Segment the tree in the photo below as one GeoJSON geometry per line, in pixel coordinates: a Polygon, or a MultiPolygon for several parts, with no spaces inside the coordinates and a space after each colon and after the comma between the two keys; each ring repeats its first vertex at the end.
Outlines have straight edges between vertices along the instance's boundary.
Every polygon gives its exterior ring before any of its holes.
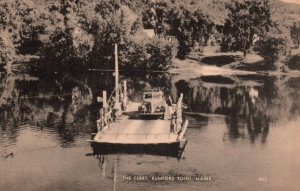
{"type": "Polygon", "coordinates": [[[179,44],[177,56],[182,59],[183,59],[189,54],[191,50],[192,40],[192,28],[190,28],[190,20],[191,12],[183,7],[180,7],[179,9],[175,7],[170,14],[173,19],[169,19],[171,20],[171,29],[173,34],[175,34],[179,44]]]}
{"type": "Polygon", "coordinates": [[[299,23],[294,22],[292,26],[290,28],[290,34],[292,39],[294,43],[297,47],[298,49],[300,45],[300,23],[298,22],[299,23]]]}
{"type": "Polygon", "coordinates": [[[244,2],[240,2],[236,1],[235,3],[227,5],[229,12],[228,17],[224,25],[224,30],[223,28],[224,36],[223,41],[221,45],[222,51],[241,51],[244,53],[244,57],[246,56],[247,52],[253,44],[254,38],[256,35],[261,37],[265,35],[269,30],[272,24],[270,13],[269,0],[245,0],[244,2]]]}
{"type": "Polygon", "coordinates": [[[94,45],[94,41],[93,36],[84,29],[81,24],[82,17],[79,12],[84,5],[81,1],[69,0],[61,0],[60,2],[56,2],[52,4],[48,5],[44,7],[45,11],[41,15],[42,18],[40,24],[41,28],[40,32],[45,37],[42,40],[43,47],[40,49],[39,54],[43,60],[42,63],[46,64],[48,69],[58,68],[67,70],[71,69],[75,69],[78,67],[71,67],[75,65],[79,66],[83,66],[88,60],[91,52],[94,45]]]}
{"type": "MultiPolygon", "coordinates": [[[[103,67],[109,67],[114,60],[113,59],[114,50],[113,48],[115,43],[119,44],[123,44],[123,46],[119,46],[120,51],[125,48],[129,48],[128,46],[132,45],[132,36],[136,35],[138,28],[142,25],[139,25],[139,17],[131,10],[125,5],[120,4],[120,2],[111,0],[110,1],[90,2],[81,7],[79,14],[80,16],[80,21],[83,31],[93,36],[94,41],[94,45],[89,56],[90,56],[90,60],[89,60],[92,65],[91,67],[99,67],[99,63],[103,67]]],[[[121,63],[126,62],[128,59],[124,59],[121,63]]],[[[123,58],[121,53],[119,57],[123,58]]],[[[124,53],[126,52],[124,49],[124,53]]]]}
{"type": "Polygon", "coordinates": [[[210,36],[213,32],[213,28],[214,24],[212,22],[208,17],[208,16],[198,9],[196,11],[192,13],[190,24],[192,28],[192,34],[191,32],[192,42],[194,44],[196,42],[202,46],[205,46],[210,36]]]}
{"type": "Polygon", "coordinates": [[[288,47],[287,40],[281,37],[268,36],[256,43],[255,50],[256,50],[264,57],[264,61],[267,65],[269,69],[274,70],[280,71],[284,71],[286,70],[285,61],[286,57],[289,53],[289,49],[288,47]]]}
{"type": "Polygon", "coordinates": [[[5,64],[8,60],[13,62],[16,57],[17,57],[17,53],[23,48],[22,46],[24,42],[28,39],[32,37],[34,27],[36,26],[34,24],[37,16],[34,3],[30,0],[25,0],[21,1],[15,0],[2,0],[0,3],[0,50],[0,62],[5,64]]]}
{"type": "Polygon", "coordinates": [[[12,41],[12,37],[10,33],[6,31],[0,31],[0,67],[2,63],[3,65],[11,61],[15,58],[16,54],[16,51],[15,46],[12,41]]]}
{"type": "Polygon", "coordinates": [[[143,30],[143,25],[141,17],[128,6],[127,5],[128,3],[123,4],[117,1],[109,0],[111,1],[104,1],[91,3],[87,4],[81,8],[81,18],[82,28],[94,37],[95,42],[90,57],[90,61],[93,65],[90,67],[109,67],[113,66],[114,58],[113,56],[114,52],[113,47],[116,42],[118,45],[120,66],[129,69],[153,69],[157,70],[160,69],[164,70],[169,68],[174,51],[173,44],[171,43],[167,43],[166,40],[154,37],[154,39],[149,39],[143,30]]]}
{"type": "Polygon", "coordinates": [[[170,1],[158,1],[150,6],[148,10],[144,15],[143,19],[145,27],[153,27],[157,36],[162,37],[168,35],[175,36],[178,41],[178,49],[177,56],[182,59],[183,59],[191,52],[191,48],[195,42],[202,44],[203,40],[207,41],[211,32],[212,23],[206,14],[203,13],[201,9],[197,8],[192,1],[188,3],[182,0],[170,1]]]}

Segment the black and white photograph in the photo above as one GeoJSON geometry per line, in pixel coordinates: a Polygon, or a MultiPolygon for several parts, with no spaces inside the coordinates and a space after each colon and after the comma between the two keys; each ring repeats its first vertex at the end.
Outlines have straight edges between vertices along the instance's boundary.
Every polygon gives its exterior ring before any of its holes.
{"type": "Polygon", "coordinates": [[[201,191],[300,191],[300,0],[0,0],[0,191],[201,191]]]}

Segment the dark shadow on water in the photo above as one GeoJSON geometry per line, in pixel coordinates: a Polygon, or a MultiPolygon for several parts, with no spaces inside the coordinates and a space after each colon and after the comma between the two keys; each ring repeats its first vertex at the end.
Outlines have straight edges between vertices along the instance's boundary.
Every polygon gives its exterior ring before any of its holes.
{"type": "Polygon", "coordinates": [[[187,142],[181,142],[183,143],[175,142],[177,143],[167,144],[150,144],[146,145],[134,144],[118,144],[100,143],[102,144],[97,143],[93,143],[91,144],[93,151],[93,155],[99,155],[120,154],[140,154],[147,155],[164,156],[178,158],[176,159],[180,160],[186,146],[187,142]]]}
{"type": "Polygon", "coordinates": [[[300,82],[299,84],[300,78],[298,77],[292,77],[294,78],[289,78],[287,82],[289,86],[290,87],[299,89],[297,88],[300,88],[300,82]]]}
{"type": "Polygon", "coordinates": [[[288,61],[288,65],[290,69],[295,70],[299,70],[300,68],[300,55],[296,55],[294,56],[288,61]]]}
{"type": "Polygon", "coordinates": [[[257,72],[266,71],[272,70],[274,69],[273,66],[275,64],[268,64],[264,61],[257,61],[259,62],[251,63],[252,64],[243,63],[237,66],[235,69],[241,70],[252,71],[259,71],[257,72]]]}
{"type": "MultiPolygon", "coordinates": [[[[238,78],[242,81],[251,81],[260,82],[264,83],[266,80],[266,76],[262,75],[252,74],[248,74],[250,75],[237,75],[238,78]]],[[[271,78],[270,76],[269,78],[271,78]]]]}
{"type": "Polygon", "coordinates": [[[240,60],[241,58],[240,56],[226,55],[220,55],[222,56],[217,56],[205,57],[201,59],[201,63],[202,62],[205,64],[211,65],[215,65],[220,67],[234,62],[237,60],[240,60]]]}
{"type": "Polygon", "coordinates": [[[202,128],[203,126],[207,126],[209,119],[209,117],[205,116],[204,115],[199,113],[185,112],[184,114],[185,120],[186,118],[189,122],[189,124],[188,128],[202,128]]]}
{"type": "Polygon", "coordinates": [[[216,76],[204,76],[200,77],[201,81],[210,83],[225,84],[234,84],[235,80],[234,82],[232,79],[222,76],[218,75],[216,76]]]}

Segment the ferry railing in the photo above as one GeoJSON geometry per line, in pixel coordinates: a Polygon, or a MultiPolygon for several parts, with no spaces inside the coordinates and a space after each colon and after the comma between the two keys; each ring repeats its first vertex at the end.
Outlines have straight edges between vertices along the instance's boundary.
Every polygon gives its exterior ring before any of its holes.
{"type": "Polygon", "coordinates": [[[172,114],[171,125],[171,132],[177,134],[177,140],[182,140],[185,133],[188,125],[188,121],[186,119],[183,124],[183,120],[182,114],[183,104],[183,94],[181,93],[179,98],[178,99],[177,104],[175,106],[175,111],[173,115],[172,114]]]}
{"type": "Polygon", "coordinates": [[[127,92],[127,81],[123,81],[123,88],[120,84],[119,87],[114,89],[109,98],[107,100],[107,92],[103,90],[102,97],[97,97],[98,101],[103,103],[103,107],[100,109],[99,114],[99,118],[97,121],[97,127],[98,131],[103,131],[104,127],[109,127],[111,122],[114,121],[122,115],[123,111],[125,111],[128,103],[127,92]],[[116,108],[116,103],[121,103],[120,108],[116,108]],[[119,95],[114,97],[113,96],[115,93],[115,92],[119,95]]]}
{"type": "Polygon", "coordinates": [[[171,128],[171,132],[176,133],[177,133],[181,130],[182,122],[182,116],[183,94],[181,93],[179,98],[178,99],[177,103],[172,105],[172,107],[174,111],[173,115],[172,113],[171,116],[171,120],[170,124],[171,128]]]}

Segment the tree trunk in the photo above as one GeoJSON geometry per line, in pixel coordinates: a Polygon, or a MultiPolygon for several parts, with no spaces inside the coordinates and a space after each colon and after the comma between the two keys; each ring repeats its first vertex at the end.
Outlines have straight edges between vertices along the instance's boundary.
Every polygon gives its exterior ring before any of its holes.
{"type": "Polygon", "coordinates": [[[300,29],[298,29],[297,32],[297,48],[299,48],[300,44],[300,29]]]}
{"type": "Polygon", "coordinates": [[[246,57],[247,53],[247,43],[245,39],[243,49],[243,53],[244,59],[246,57]]]}

